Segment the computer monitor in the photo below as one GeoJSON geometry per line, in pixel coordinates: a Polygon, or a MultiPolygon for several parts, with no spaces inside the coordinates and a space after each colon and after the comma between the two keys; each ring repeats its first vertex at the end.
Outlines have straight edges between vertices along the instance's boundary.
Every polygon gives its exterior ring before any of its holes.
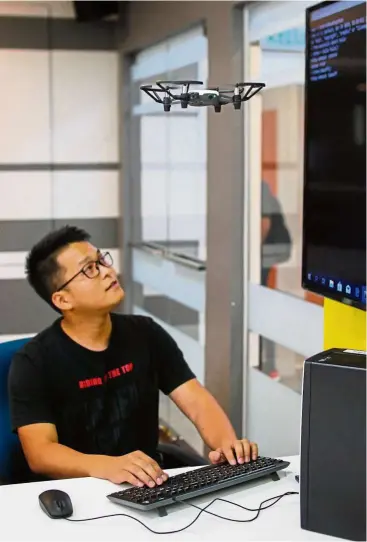
{"type": "Polygon", "coordinates": [[[306,50],[304,184],[303,243],[302,281],[303,288],[357,307],[366,310],[366,1],[348,1],[322,2],[306,10],[306,50]]]}

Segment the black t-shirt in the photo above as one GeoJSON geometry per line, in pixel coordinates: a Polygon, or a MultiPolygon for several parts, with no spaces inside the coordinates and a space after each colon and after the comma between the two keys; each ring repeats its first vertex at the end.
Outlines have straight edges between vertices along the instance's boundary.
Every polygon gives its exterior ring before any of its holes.
{"type": "Polygon", "coordinates": [[[167,332],[150,318],[141,316],[132,316],[112,314],[112,330],[108,348],[102,352],[90,351],[69,338],[62,329],[60,319],[35,337],[15,356],[10,367],[9,380],[10,405],[13,431],[22,426],[37,423],[52,423],[56,426],[60,443],[80,452],[90,454],[123,455],[137,449],[155,458],[158,439],[158,419],[159,390],[168,395],[177,387],[195,377],[185,361],[182,353],[175,342],[167,332]]]}

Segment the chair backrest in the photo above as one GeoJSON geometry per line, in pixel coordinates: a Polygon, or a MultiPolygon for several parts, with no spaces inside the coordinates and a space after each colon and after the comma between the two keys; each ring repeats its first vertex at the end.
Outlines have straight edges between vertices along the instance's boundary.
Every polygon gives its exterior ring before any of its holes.
{"type": "Polygon", "coordinates": [[[28,342],[30,338],[26,338],[0,343],[0,481],[6,482],[12,482],[15,475],[14,470],[14,464],[20,455],[20,443],[16,434],[12,433],[9,408],[8,385],[8,374],[11,361],[16,352],[28,342]]]}

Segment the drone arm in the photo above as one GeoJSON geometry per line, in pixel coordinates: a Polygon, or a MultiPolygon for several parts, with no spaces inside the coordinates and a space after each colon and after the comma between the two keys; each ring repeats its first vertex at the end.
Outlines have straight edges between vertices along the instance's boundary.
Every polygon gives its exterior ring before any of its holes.
{"type": "Polygon", "coordinates": [[[252,98],[259,92],[264,88],[265,84],[263,83],[248,83],[243,85],[249,86],[245,93],[241,96],[241,102],[246,101],[252,98]]]}
{"type": "Polygon", "coordinates": [[[169,87],[165,87],[160,81],[157,81],[156,83],[160,88],[161,89],[173,100],[178,100],[179,98],[178,96],[173,94],[170,89],[169,87]]]}
{"type": "Polygon", "coordinates": [[[161,98],[158,96],[157,92],[153,89],[149,89],[141,87],[141,91],[142,90],[151,98],[156,102],[161,104],[162,102],[161,98]]]}

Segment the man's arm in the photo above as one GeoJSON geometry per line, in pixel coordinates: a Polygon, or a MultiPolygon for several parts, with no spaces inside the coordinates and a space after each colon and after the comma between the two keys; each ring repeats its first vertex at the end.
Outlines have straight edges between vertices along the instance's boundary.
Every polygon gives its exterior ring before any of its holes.
{"type": "Polygon", "coordinates": [[[89,456],[62,445],[58,441],[57,431],[55,425],[48,423],[36,423],[18,428],[18,434],[26,459],[31,470],[36,473],[45,475],[51,478],[72,478],[90,476],[93,470],[93,459],[99,456],[89,456]]]}
{"type": "Polygon", "coordinates": [[[11,363],[8,380],[11,419],[14,432],[17,432],[27,461],[30,468],[33,472],[55,478],[81,477],[90,475],[91,465],[88,457],[84,455],[59,444],[54,412],[51,404],[49,388],[43,367],[43,352],[36,341],[31,341],[24,350],[17,353],[11,363]]]}
{"type": "Polygon", "coordinates": [[[270,218],[265,216],[261,218],[261,241],[263,244],[266,240],[268,236],[270,230],[271,224],[271,220],[270,218]]]}
{"type": "Polygon", "coordinates": [[[115,483],[128,482],[137,486],[161,484],[167,477],[156,461],[139,451],[117,457],[101,455],[84,454],[59,443],[55,415],[52,407],[46,379],[42,364],[42,354],[32,343],[26,353],[22,352],[17,354],[12,362],[9,374],[9,389],[10,407],[13,430],[18,433],[26,459],[31,470],[36,473],[46,475],[52,478],[68,478],[88,476],[107,479],[115,483]]]}
{"type": "Polygon", "coordinates": [[[90,476],[109,480],[117,484],[126,482],[139,487],[146,485],[153,487],[162,483],[168,478],[155,461],[142,452],[137,451],[121,456],[116,457],[81,453],[59,443],[56,427],[52,424],[46,423],[37,423],[18,428],[18,433],[26,459],[31,470],[38,474],[42,474],[54,479],[85,477],[90,476]]]}
{"type": "Polygon", "coordinates": [[[180,409],[194,424],[205,442],[212,450],[208,456],[213,463],[219,463],[226,460],[236,463],[236,459],[241,463],[246,460],[255,459],[258,453],[257,446],[246,439],[238,440],[227,416],[212,395],[198,382],[183,356],[182,352],[172,337],[160,326],[150,318],[144,318],[144,322],[150,335],[152,347],[152,353],[157,365],[159,386],[160,390],[171,398],[180,409]]]}
{"type": "Polygon", "coordinates": [[[226,414],[212,395],[195,378],[183,384],[174,390],[169,396],[179,408],[193,423],[199,432],[205,443],[212,451],[209,455],[210,460],[215,463],[226,460],[233,464],[247,462],[251,459],[256,459],[258,453],[258,449],[256,443],[251,443],[246,439],[238,439],[232,426],[226,414]]]}
{"type": "Polygon", "coordinates": [[[80,478],[84,476],[91,476],[95,478],[102,478],[118,484],[125,482],[141,487],[145,484],[153,488],[156,483],[160,484],[168,478],[156,462],[142,452],[137,451],[122,456],[114,457],[102,455],[83,454],[59,443],[56,428],[53,424],[45,423],[37,423],[18,428],[18,433],[28,465],[33,472],[57,479],[64,478],[80,478]]]}

